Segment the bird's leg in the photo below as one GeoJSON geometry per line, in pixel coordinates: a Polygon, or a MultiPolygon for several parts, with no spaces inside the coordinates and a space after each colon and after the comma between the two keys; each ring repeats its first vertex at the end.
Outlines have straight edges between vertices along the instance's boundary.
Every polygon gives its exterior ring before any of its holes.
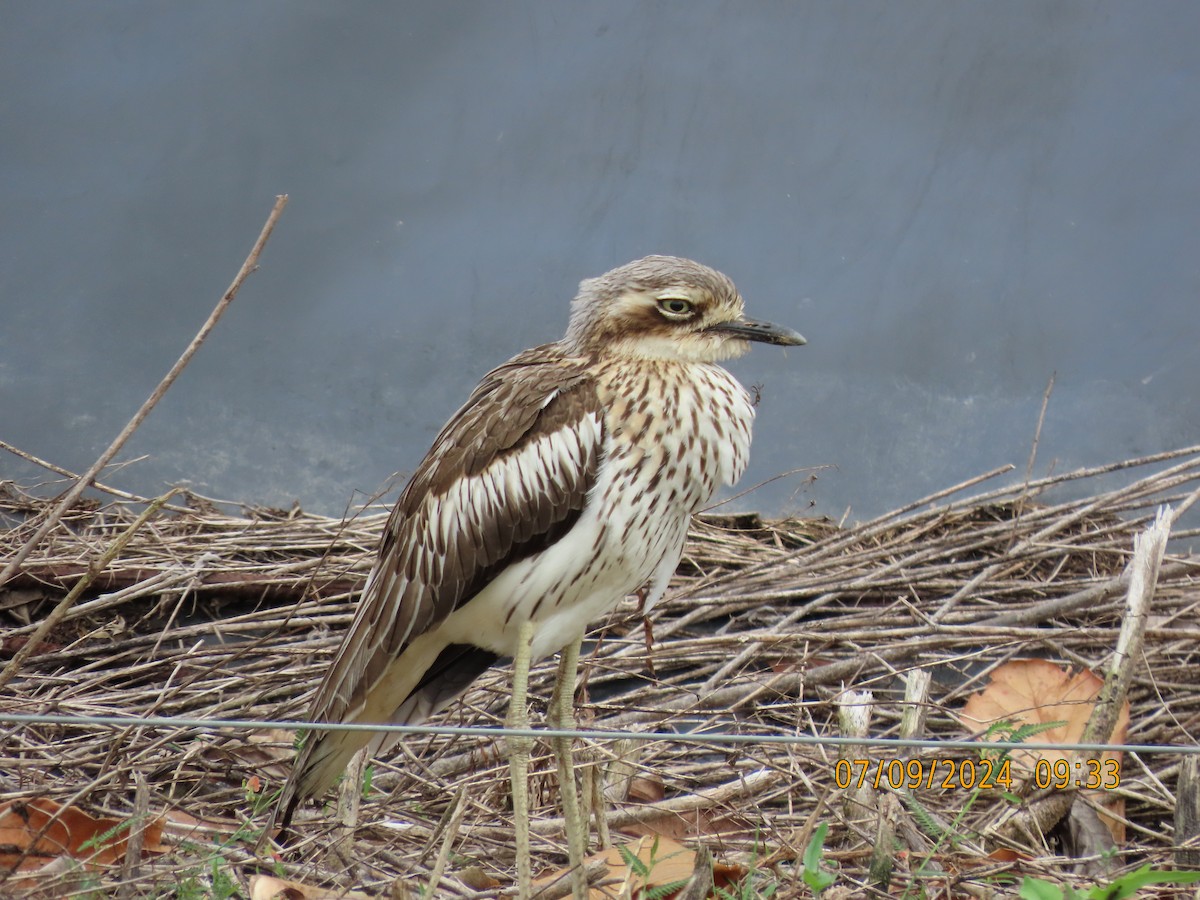
{"type": "MultiPolygon", "coordinates": [[[[581,812],[573,761],[572,738],[563,736],[554,738],[553,742],[558,764],[559,780],[574,897],[578,900],[586,900],[588,889],[584,861],[587,845],[587,823],[581,812]]],[[[561,650],[559,668],[550,707],[553,718],[552,727],[563,732],[575,730],[574,698],[580,648],[583,638],[581,634],[561,650]]]]}
{"type": "MultiPolygon", "coordinates": [[[[528,770],[533,737],[509,735],[507,741],[509,756],[517,865],[519,898],[525,900],[531,897],[532,881],[529,815],[528,770]]],[[[529,724],[527,697],[533,627],[533,622],[526,622],[520,626],[516,656],[514,656],[512,693],[506,723],[507,729],[528,730],[529,724]]]]}

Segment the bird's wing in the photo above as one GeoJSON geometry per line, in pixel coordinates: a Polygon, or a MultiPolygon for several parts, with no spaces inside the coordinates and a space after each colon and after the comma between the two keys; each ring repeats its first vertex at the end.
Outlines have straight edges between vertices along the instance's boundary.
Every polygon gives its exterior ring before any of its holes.
{"type": "Polygon", "coordinates": [[[441,432],[394,507],[382,537],[379,554],[351,626],[317,694],[311,712],[314,721],[340,722],[353,715],[392,661],[410,641],[430,629],[471,598],[504,568],[555,543],[578,519],[599,465],[603,442],[603,415],[594,382],[582,363],[550,345],[525,352],[489,373],[441,432]]]}

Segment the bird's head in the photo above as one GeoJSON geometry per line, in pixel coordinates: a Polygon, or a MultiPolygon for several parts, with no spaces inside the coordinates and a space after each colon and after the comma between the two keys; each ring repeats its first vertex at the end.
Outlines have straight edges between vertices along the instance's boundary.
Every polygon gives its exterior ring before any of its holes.
{"type": "Polygon", "coordinates": [[[743,301],[731,280],[722,273],[688,259],[666,256],[648,256],[582,282],[573,304],[565,342],[574,353],[592,356],[612,355],[695,362],[715,362],[744,354],[752,341],[795,347],[806,342],[800,334],[782,326],[745,319],[743,301]]]}

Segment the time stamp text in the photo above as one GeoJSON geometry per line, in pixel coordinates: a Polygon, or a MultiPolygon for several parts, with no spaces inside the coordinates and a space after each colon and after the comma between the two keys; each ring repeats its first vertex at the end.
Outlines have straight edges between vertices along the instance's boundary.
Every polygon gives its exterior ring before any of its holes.
{"type": "MultiPolygon", "coordinates": [[[[869,787],[898,789],[905,788],[988,790],[1002,790],[1011,791],[1014,779],[1010,759],[916,759],[881,758],[877,759],[839,759],[834,766],[834,783],[840,789],[869,787]]],[[[1119,787],[1121,778],[1120,761],[1115,759],[1049,760],[1040,757],[1033,765],[1032,784],[1039,789],[1096,789],[1113,790],[1119,787]]]]}

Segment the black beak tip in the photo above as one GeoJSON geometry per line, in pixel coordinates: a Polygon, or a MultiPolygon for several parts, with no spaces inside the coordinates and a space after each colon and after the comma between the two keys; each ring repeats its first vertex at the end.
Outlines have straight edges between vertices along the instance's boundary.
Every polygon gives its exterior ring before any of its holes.
{"type": "Polygon", "coordinates": [[[780,330],[785,332],[783,339],[778,342],[784,346],[803,346],[808,342],[800,333],[790,329],[781,327],[780,330]]]}
{"type": "Polygon", "coordinates": [[[736,321],[715,326],[714,329],[745,340],[780,346],[801,346],[807,343],[806,339],[799,333],[787,327],[768,322],[750,321],[736,321]]]}

